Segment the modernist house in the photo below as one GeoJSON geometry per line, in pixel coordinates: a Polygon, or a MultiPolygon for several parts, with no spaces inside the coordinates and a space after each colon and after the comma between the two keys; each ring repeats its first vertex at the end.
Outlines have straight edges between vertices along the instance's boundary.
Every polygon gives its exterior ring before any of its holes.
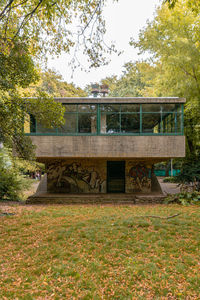
{"type": "Polygon", "coordinates": [[[48,129],[43,127],[31,116],[31,124],[27,132],[36,146],[36,156],[38,161],[46,164],[47,176],[47,192],[53,193],[148,193],[154,190],[154,183],[153,167],[155,163],[166,160],[185,156],[185,146],[183,106],[186,100],[182,98],[114,98],[104,97],[102,98],[55,98],[55,100],[62,103],[65,108],[65,125],[60,128],[48,129]]]}

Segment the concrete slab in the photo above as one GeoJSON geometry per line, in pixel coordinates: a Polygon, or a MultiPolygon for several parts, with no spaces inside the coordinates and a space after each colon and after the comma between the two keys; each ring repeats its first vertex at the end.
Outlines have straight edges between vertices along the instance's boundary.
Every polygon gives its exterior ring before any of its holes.
{"type": "Polygon", "coordinates": [[[174,183],[164,182],[163,181],[164,178],[160,177],[158,177],[158,180],[160,184],[162,191],[164,195],[173,194],[181,193],[180,192],[180,186],[179,188],[178,184],[174,183]]]}

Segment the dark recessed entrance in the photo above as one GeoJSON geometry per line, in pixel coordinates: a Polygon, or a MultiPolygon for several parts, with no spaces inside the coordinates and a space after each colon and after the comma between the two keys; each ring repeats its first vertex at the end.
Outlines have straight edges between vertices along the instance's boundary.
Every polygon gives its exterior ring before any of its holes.
{"type": "Polygon", "coordinates": [[[107,192],[110,193],[125,193],[125,161],[107,161],[107,192]]]}

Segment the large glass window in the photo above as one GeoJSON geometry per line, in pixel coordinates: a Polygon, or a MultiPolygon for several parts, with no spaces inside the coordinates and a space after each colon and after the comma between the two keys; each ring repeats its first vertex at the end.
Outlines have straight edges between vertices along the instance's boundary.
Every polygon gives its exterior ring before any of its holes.
{"type": "Polygon", "coordinates": [[[101,115],[100,122],[101,126],[100,131],[101,134],[115,134],[120,133],[118,134],[139,133],[140,131],[140,105],[138,104],[113,104],[107,105],[100,105],[101,115]]]}
{"type": "Polygon", "coordinates": [[[152,104],[148,103],[138,104],[99,104],[64,104],[65,108],[65,112],[64,116],[65,120],[65,124],[59,128],[44,128],[40,123],[35,121],[34,117],[30,115],[26,120],[25,125],[25,132],[30,133],[42,134],[79,135],[85,134],[88,135],[103,134],[110,135],[114,134],[121,135],[139,135],[174,134],[183,134],[183,125],[182,104],[170,104],[163,103],[152,104]]]}
{"type": "Polygon", "coordinates": [[[97,105],[89,104],[91,105],[85,104],[76,105],[70,104],[72,105],[65,105],[65,111],[66,111],[64,116],[66,121],[65,122],[64,126],[63,126],[57,130],[64,134],[64,133],[75,134],[96,134],[97,132],[97,105]]]}
{"type": "Polygon", "coordinates": [[[124,133],[139,133],[140,131],[140,114],[129,114],[123,113],[121,116],[121,132],[124,133]]]}
{"type": "Polygon", "coordinates": [[[160,127],[161,118],[161,114],[157,113],[143,113],[142,116],[142,132],[145,133],[160,133],[161,131],[160,127]]]}
{"type": "Polygon", "coordinates": [[[65,113],[64,117],[65,119],[65,124],[59,128],[58,127],[58,132],[63,133],[76,133],[77,131],[77,114],[75,113],[65,113]]]}

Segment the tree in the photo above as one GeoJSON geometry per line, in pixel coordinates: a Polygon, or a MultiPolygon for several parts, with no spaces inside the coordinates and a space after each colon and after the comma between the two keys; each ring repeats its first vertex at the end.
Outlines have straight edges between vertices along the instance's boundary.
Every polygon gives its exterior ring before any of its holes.
{"type": "MultiPolygon", "coordinates": [[[[28,102],[21,98],[22,94],[22,88],[27,88],[31,84],[35,84],[39,77],[39,73],[36,66],[36,59],[40,58],[48,52],[55,55],[59,55],[63,51],[69,52],[74,45],[74,54],[73,63],[77,62],[76,55],[79,47],[83,46],[84,53],[88,58],[91,63],[90,67],[96,67],[103,63],[106,63],[105,52],[113,50],[113,46],[109,47],[103,47],[101,42],[105,31],[105,24],[102,18],[102,8],[104,4],[105,0],[61,0],[57,1],[49,0],[2,0],[0,4],[0,61],[1,65],[0,76],[0,107],[1,111],[0,120],[0,140],[8,147],[14,147],[21,156],[30,157],[32,147],[29,139],[24,136],[22,128],[23,122],[27,112],[33,114],[37,120],[47,127],[60,126],[63,122],[63,108],[61,104],[53,102],[53,97],[49,97],[44,91],[48,91],[47,86],[41,86],[43,92],[40,92],[35,99],[29,99],[28,102]],[[76,23],[78,29],[77,33],[72,32],[71,23],[76,23]],[[81,19],[77,24],[76,19],[81,19]]],[[[59,83],[63,90],[66,94],[66,84],[59,83]]],[[[71,86],[71,91],[73,94],[73,86],[71,86]]],[[[58,89],[54,94],[58,93],[58,89]]]]}
{"type": "Polygon", "coordinates": [[[101,81],[101,84],[107,84],[109,87],[109,96],[116,97],[139,97],[143,96],[143,91],[146,84],[144,77],[143,70],[149,67],[148,63],[142,62],[134,62],[136,63],[129,62],[124,65],[124,69],[125,69],[119,79],[115,76],[109,77],[106,78],[101,81]]]}
{"type": "Polygon", "coordinates": [[[106,46],[102,41],[105,30],[105,23],[102,16],[102,11],[106,0],[57,0],[59,1],[51,0],[2,0],[0,4],[0,50],[8,53],[12,48],[16,41],[25,43],[32,55],[46,55],[47,52],[57,56],[63,51],[68,53],[73,46],[75,50],[73,61],[79,63],[76,56],[78,48],[83,47],[83,52],[88,57],[91,67],[96,67],[107,62],[105,55],[107,51],[114,51],[114,45],[106,46]],[[75,25],[73,29],[70,25],[75,25]]]}
{"type": "Polygon", "coordinates": [[[150,79],[149,83],[154,96],[178,96],[187,98],[187,103],[185,107],[185,132],[187,140],[187,156],[198,156],[200,148],[199,138],[200,118],[200,103],[199,99],[200,91],[200,66],[199,62],[200,55],[199,32],[199,18],[193,10],[189,9],[186,2],[183,0],[176,3],[174,9],[169,9],[167,5],[163,5],[157,10],[157,14],[154,20],[148,23],[146,28],[140,31],[138,42],[132,41],[132,45],[139,48],[141,54],[148,51],[151,55],[150,64],[155,75],[150,79]]]}
{"type": "MultiPolygon", "coordinates": [[[[187,0],[186,3],[188,7],[189,8],[190,8],[196,13],[198,13],[200,8],[200,2],[196,0],[187,0]]],[[[165,0],[162,2],[167,3],[168,3],[169,8],[174,8],[176,4],[176,2],[177,4],[179,0],[165,0]]]]}
{"type": "Polygon", "coordinates": [[[76,87],[73,83],[67,83],[67,82],[63,80],[62,76],[60,75],[56,72],[50,69],[48,69],[48,70],[44,72],[40,72],[40,79],[37,83],[30,86],[26,89],[22,90],[23,95],[29,96],[36,96],[38,91],[41,91],[46,93],[54,97],[83,97],[87,96],[86,92],[81,89],[80,87],[76,87]]]}

